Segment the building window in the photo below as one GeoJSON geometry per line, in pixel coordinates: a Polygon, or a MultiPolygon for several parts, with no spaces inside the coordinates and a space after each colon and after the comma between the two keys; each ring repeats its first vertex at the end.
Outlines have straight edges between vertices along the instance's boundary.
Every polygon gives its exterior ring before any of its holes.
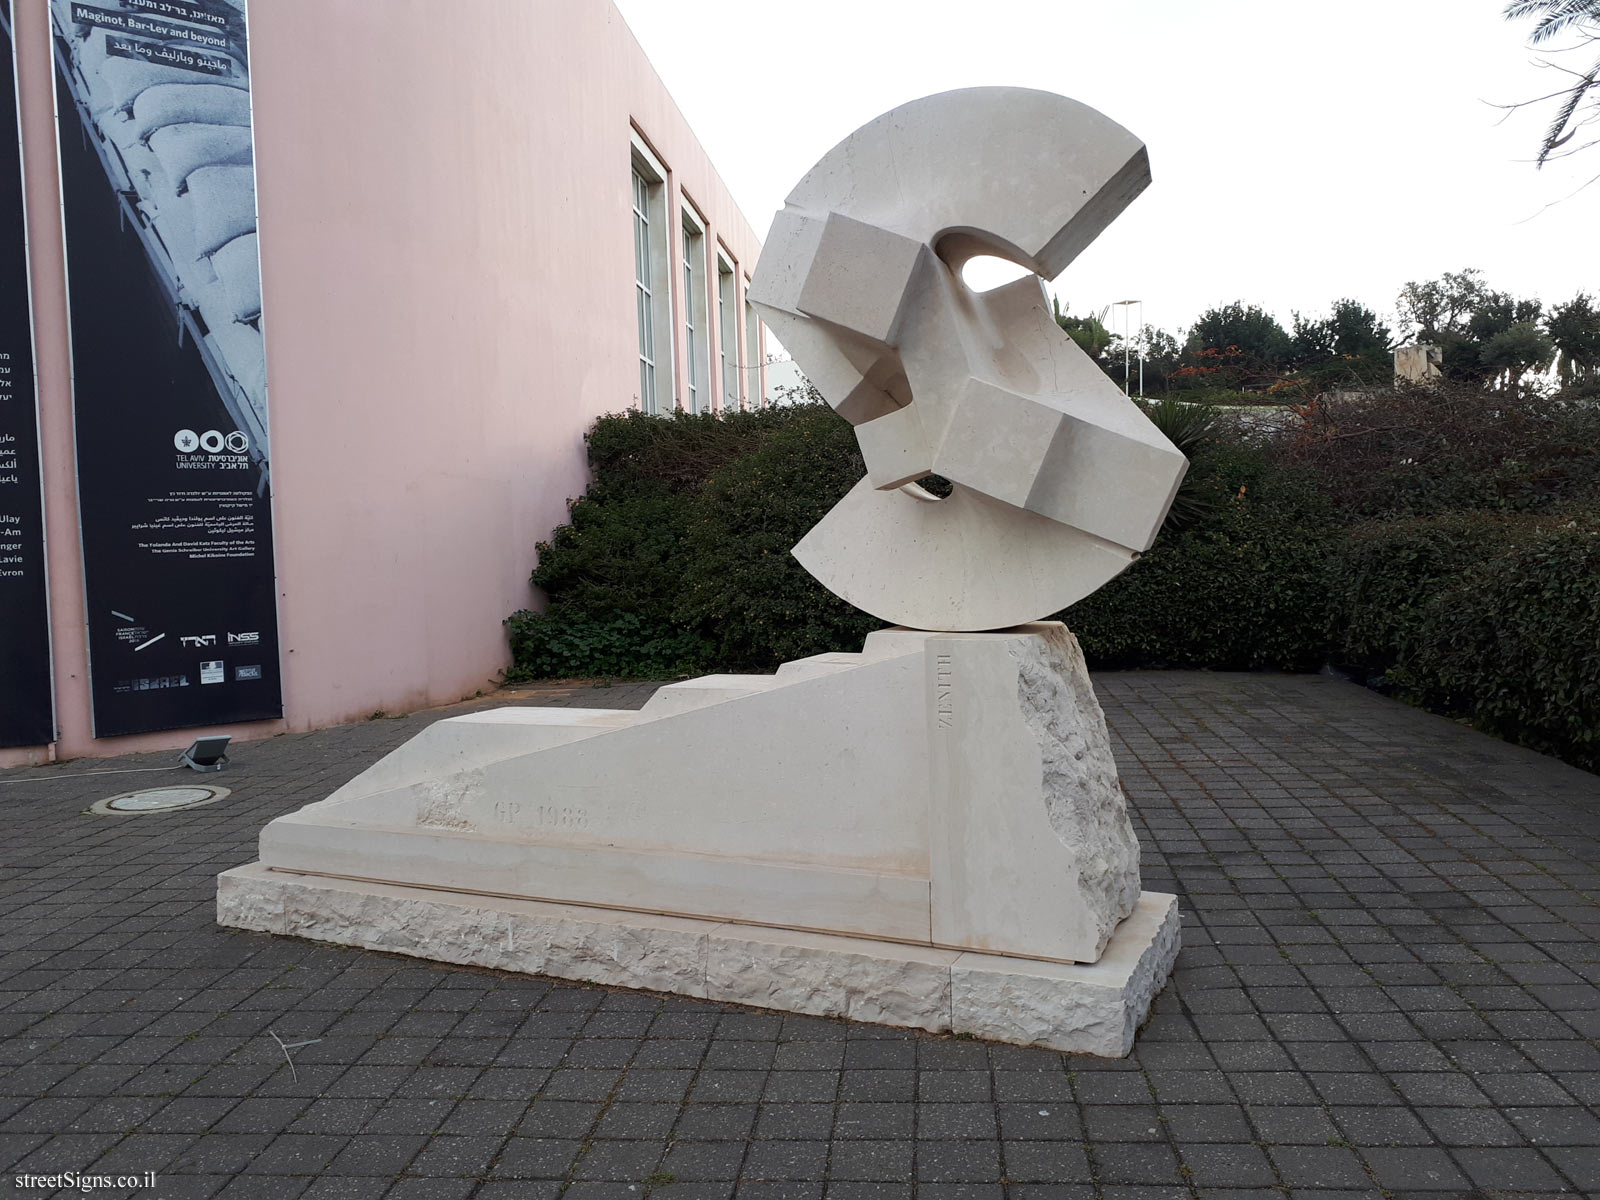
{"type": "Polygon", "coordinates": [[[712,407],[708,347],[709,336],[705,271],[705,225],[686,200],[683,207],[682,252],[683,306],[686,364],[685,378],[686,394],[684,408],[695,413],[710,411],[712,407]]]}
{"type": "MultiPolygon", "coordinates": [[[[745,305],[746,345],[745,395],[747,408],[753,409],[765,406],[766,399],[761,393],[762,385],[760,323],[753,306],[747,301],[745,305]]],[[[749,280],[745,279],[745,286],[748,293],[749,280]]]]}
{"type": "Polygon", "coordinates": [[[718,258],[718,318],[721,382],[721,407],[723,412],[737,412],[740,408],[739,342],[737,328],[738,309],[736,287],[736,278],[732,264],[719,253],[718,258]]]}
{"type": "Polygon", "coordinates": [[[639,401],[642,411],[655,414],[672,407],[671,331],[671,308],[667,248],[663,233],[667,226],[665,208],[665,169],[636,138],[633,145],[632,178],[632,201],[636,278],[636,303],[640,381],[639,401]]]}

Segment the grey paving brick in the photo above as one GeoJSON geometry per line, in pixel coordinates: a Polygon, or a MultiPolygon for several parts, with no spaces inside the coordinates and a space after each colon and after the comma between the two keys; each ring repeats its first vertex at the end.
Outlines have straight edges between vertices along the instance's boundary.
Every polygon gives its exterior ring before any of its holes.
{"type": "MultiPolygon", "coordinates": [[[[672,1116],[677,1118],[675,1128],[668,1124],[675,1139],[685,1141],[723,1141],[742,1140],[748,1137],[756,1121],[758,1106],[752,1103],[704,1103],[687,1105],[680,1111],[676,1106],[658,1105],[648,1106],[654,1109],[670,1109],[672,1116]]],[[[608,1122],[616,1111],[615,1107],[607,1115],[608,1122]]]]}
{"type": "Polygon", "coordinates": [[[331,1174],[358,1176],[392,1176],[401,1172],[427,1143],[428,1139],[416,1135],[374,1134],[369,1133],[350,1140],[328,1169],[331,1174]]]}
{"type": "Polygon", "coordinates": [[[1378,1184],[1383,1188],[1404,1194],[1431,1191],[1464,1191],[1469,1189],[1469,1182],[1443,1150],[1430,1147],[1362,1149],[1361,1153],[1378,1184]]]}
{"type": "Polygon", "coordinates": [[[1273,1166],[1261,1149],[1252,1145],[1209,1145],[1183,1145],[1179,1151],[1181,1162],[1180,1171],[1186,1179],[1199,1188],[1227,1188],[1272,1187],[1277,1181],[1273,1166]]]}
{"type": "Polygon", "coordinates": [[[248,1173],[270,1175],[315,1176],[323,1172],[328,1166],[349,1144],[349,1137],[324,1134],[283,1133],[278,1135],[258,1154],[249,1163],[245,1169],[248,1173]]]}
{"type": "Polygon", "coordinates": [[[864,1140],[834,1143],[828,1177],[835,1181],[866,1181],[897,1184],[903,1183],[912,1177],[914,1143],[904,1140],[864,1140]]]}
{"type": "MultiPolygon", "coordinates": [[[[174,1195],[523,1198],[688,1197],[1001,1197],[1017,1200],[1378,1200],[1381,1186],[1397,1197],[1600,1194],[1600,1008],[1594,896],[1600,883],[1600,807],[1592,778],[1328,678],[1131,672],[1096,679],[1141,841],[1146,885],[1180,894],[1186,947],[1130,1059],[1115,1061],[458,968],[215,928],[210,911],[215,871],[251,859],[261,822],[320,796],[419,729],[422,721],[384,721],[242,745],[229,772],[236,798],[203,811],[175,840],[137,822],[90,825],[78,815],[102,790],[37,769],[4,773],[44,780],[8,829],[41,866],[13,868],[0,895],[0,1157],[85,1157],[129,1171],[170,1169],[174,1195]],[[285,1062],[266,1030],[319,1040],[285,1062]],[[47,865],[71,857],[84,869],[66,876],[47,865]]],[[[642,704],[648,685],[594,692],[565,687],[531,702],[642,704]]]]}
{"type": "Polygon", "coordinates": [[[297,1200],[314,1182],[308,1178],[280,1176],[242,1175],[233,1178],[216,1194],[219,1200],[297,1200]]]}
{"type": "Polygon", "coordinates": [[[596,1141],[578,1158],[574,1171],[574,1178],[578,1180],[641,1182],[649,1177],[663,1156],[663,1146],[657,1141],[603,1141],[596,1141]]]}
{"type": "Polygon", "coordinates": [[[1002,1143],[1005,1179],[1019,1183],[1088,1183],[1093,1178],[1086,1150],[1079,1143],[1064,1141],[1008,1141],[1002,1143]]]}
{"type": "Polygon", "coordinates": [[[409,1175],[433,1177],[476,1177],[485,1174],[507,1139],[503,1132],[490,1135],[463,1135],[441,1134],[429,1138],[422,1151],[404,1168],[409,1175]]]}
{"type": "Polygon", "coordinates": [[[559,1180],[538,1181],[520,1180],[502,1180],[490,1179],[482,1184],[474,1194],[475,1200],[555,1200],[561,1194],[562,1184],[559,1180]]]}
{"type": "Polygon", "coordinates": [[[661,1168],[664,1173],[672,1175],[675,1182],[733,1180],[737,1178],[745,1148],[743,1144],[695,1142],[674,1144],[668,1151],[661,1168]]]}
{"type": "Polygon", "coordinates": [[[1108,1185],[1168,1185],[1181,1186],[1183,1182],[1177,1158],[1168,1146],[1150,1143],[1136,1144],[1093,1144],[1091,1154],[1097,1180],[1108,1185]]]}
{"type": "Polygon", "coordinates": [[[760,1106],[754,1135],[761,1138],[814,1140],[829,1138],[834,1129],[835,1106],[829,1104],[816,1103],[812,1104],[765,1104],[760,1106]]]}
{"type": "Polygon", "coordinates": [[[1050,1140],[1081,1140],[1081,1121],[1077,1107],[1072,1104],[1041,1105],[1012,1103],[996,1105],[1003,1139],[1017,1141],[1050,1140]]]}
{"type": "Polygon", "coordinates": [[[399,1179],[383,1194],[384,1200],[463,1200],[474,1193],[477,1181],[469,1179],[412,1178],[399,1179]]]}
{"type": "Polygon", "coordinates": [[[490,1170],[491,1178],[531,1179],[540,1180],[563,1180],[582,1151],[583,1143],[576,1139],[514,1136],[505,1144],[490,1170]]]}
{"type": "Polygon", "coordinates": [[[1461,1147],[1452,1152],[1457,1164],[1479,1190],[1508,1190],[1542,1192],[1557,1192],[1565,1189],[1565,1180],[1553,1167],[1548,1157],[1541,1150],[1525,1147],[1498,1147],[1461,1147]]]}
{"type": "Polygon", "coordinates": [[[824,1179],[828,1165],[829,1143],[822,1140],[758,1140],[750,1144],[741,1171],[741,1179],[779,1181],[820,1181],[824,1179]]]}

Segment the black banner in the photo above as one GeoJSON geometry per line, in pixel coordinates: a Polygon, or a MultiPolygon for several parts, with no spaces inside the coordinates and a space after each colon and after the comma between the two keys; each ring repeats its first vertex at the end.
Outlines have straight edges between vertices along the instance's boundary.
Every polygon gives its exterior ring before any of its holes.
{"type": "Polygon", "coordinates": [[[272,544],[266,390],[244,0],[51,0],[73,360],[79,494],[86,581],[95,736],[273,718],[282,716],[272,544]]]}
{"type": "Polygon", "coordinates": [[[0,0],[0,747],[40,745],[55,741],[53,710],[37,406],[35,382],[11,0],[0,0]]]}

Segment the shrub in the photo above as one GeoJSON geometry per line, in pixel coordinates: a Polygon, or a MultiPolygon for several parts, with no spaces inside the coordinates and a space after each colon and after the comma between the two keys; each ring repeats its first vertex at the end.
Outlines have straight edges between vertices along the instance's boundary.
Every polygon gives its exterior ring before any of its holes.
{"type": "Polygon", "coordinates": [[[1197,459],[1191,469],[1199,492],[1213,510],[1204,521],[1178,531],[1166,531],[1130,570],[1058,616],[1074,629],[1092,667],[1174,667],[1315,669],[1324,662],[1323,570],[1337,528],[1325,500],[1301,478],[1275,467],[1262,449],[1222,446],[1197,459]]]}
{"type": "Polygon", "coordinates": [[[1278,438],[1277,451],[1282,460],[1304,467],[1347,513],[1361,519],[1427,515],[1466,509],[1529,511],[1600,504],[1600,406],[1530,389],[1489,394],[1477,388],[1439,384],[1403,387],[1379,392],[1327,394],[1297,409],[1298,419],[1278,438]]]}
{"type": "Polygon", "coordinates": [[[594,481],[587,495],[601,498],[636,489],[661,489],[674,494],[696,494],[721,465],[756,448],[771,432],[795,418],[795,408],[776,408],[719,417],[708,413],[692,414],[679,411],[667,416],[646,415],[636,410],[600,417],[586,436],[588,458],[594,481]]]}
{"type": "MultiPolygon", "coordinates": [[[[1328,398],[1303,408],[1294,432],[1275,437],[1176,402],[1156,408],[1156,418],[1193,444],[1185,510],[1130,569],[1063,614],[1093,666],[1307,670],[1331,659],[1376,677],[1402,697],[1583,766],[1600,769],[1600,409],[1538,396],[1488,396],[1440,388],[1328,398]]],[[[832,595],[799,567],[789,550],[865,473],[852,429],[826,406],[803,405],[730,418],[613,416],[600,419],[588,439],[595,482],[540,551],[533,582],[549,594],[547,613],[517,612],[508,621],[514,657],[510,679],[568,676],[666,677],[719,670],[764,670],[813,653],[855,649],[880,622],[832,595]]]]}
{"type": "Polygon", "coordinates": [[[850,426],[824,405],[802,404],[719,419],[702,415],[644,416],[636,412],[600,417],[587,439],[593,482],[584,497],[570,504],[570,520],[537,546],[538,562],[531,581],[547,593],[546,612],[518,611],[507,620],[513,657],[509,680],[557,677],[665,677],[724,669],[771,669],[784,660],[830,650],[858,648],[867,631],[882,624],[826,592],[788,554],[794,544],[865,472],[850,426]]]}
{"type": "Polygon", "coordinates": [[[550,596],[552,613],[601,622],[620,613],[632,614],[648,622],[664,615],[672,605],[682,571],[683,541],[692,517],[693,496],[675,496],[657,487],[607,496],[603,485],[570,506],[570,522],[554,531],[549,541],[537,545],[538,563],[531,581],[550,596]]]}
{"type": "Polygon", "coordinates": [[[562,612],[550,614],[522,610],[507,619],[514,665],[505,675],[510,682],[547,678],[606,677],[669,678],[703,671],[712,658],[712,648],[694,633],[671,628],[659,622],[649,622],[632,613],[620,613],[610,619],[598,619],[562,612]]]}
{"type": "Polygon", "coordinates": [[[851,426],[826,406],[800,407],[753,452],[724,464],[704,490],[687,538],[676,616],[680,625],[697,630],[714,648],[714,659],[724,668],[770,670],[786,661],[816,653],[858,649],[866,634],[884,624],[833,595],[805,571],[789,551],[866,472],[851,426]]]}
{"type": "Polygon", "coordinates": [[[1600,585],[1600,520],[1591,515],[1587,520],[1522,528],[1497,554],[1453,579],[1429,604],[1410,657],[1399,664],[1396,682],[1407,696],[1437,710],[1467,717],[1482,729],[1593,771],[1600,771],[1600,585]]]}
{"type": "Polygon", "coordinates": [[[1329,562],[1326,577],[1330,652],[1335,661],[1366,676],[1379,676],[1415,655],[1433,600],[1473,565],[1515,538],[1514,526],[1527,526],[1528,521],[1501,514],[1464,512],[1424,518],[1408,518],[1364,524],[1349,530],[1329,562]]]}
{"type": "Polygon", "coordinates": [[[1353,530],[1329,563],[1330,644],[1336,658],[1373,677],[1401,697],[1439,713],[1471,719],[1478,727],[1588,768],[1600,770],[1600,642],[1593,634],[1600,625],[1600,520],[1476,511],[1370,524],[1353,530]]]}
{"type": "Polygon", "coordinates": [[[570,503],[569,521],[536,547],[538,562],[530,581],[550,599],[546,613],[521,610],[507,620],[513,659],[509,680],[573,676],[664,677],[709,669],[715,665],[710,644],[695,630],[673,622],[672,611],[678,601],[685,560],[685,538],[696,516],[700,493],[716,467],[740,456],[793,418],[793,409],[717,417],[679,413],[669,417],[647,416],[636,411],[600,417],[585,438],[593,480],[584,497],[570,503]]]}

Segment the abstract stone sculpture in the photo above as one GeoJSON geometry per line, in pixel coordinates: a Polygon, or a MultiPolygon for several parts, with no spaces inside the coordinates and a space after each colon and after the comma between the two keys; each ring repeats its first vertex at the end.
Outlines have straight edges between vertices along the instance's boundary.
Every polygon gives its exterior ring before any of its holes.
{"type": "Polygon", "coordinates": [[[1051,273],[1067,263],[1148,181],[1143,147],[1123,130],[1069,99],[1013,89],[982,89],[922,99],[873,122],[828,154],[791,195],[756,275],[756,299],[835,408],[855,422],[870,474],[794,550],[810,571],[850,602],[911,627],[873,632],[862,650],[786,662],[775,675],[715,675],[661,687],[641,711],[505,708],[441,720],[324,800],[273,821],[261,833],[261,861],[220,876],[217,908],[222,923],[464,963],[1112,1055],[1124,1054],[1178,953],[1176,898],[1140,890],[1137,846],[1103,720],[1076,640],[1059,623],[1027,624],[1105,583],[1154,538],[1186,463],[1052,322],[1037,278],[976,295],[957,276],[962,257],[983,249],[1051,273]],[[948,500],[928,496],[913,481],[935,471],[956,485],[948,500]]]}
{"type": "Polygon", "coordinates": [[[837,595],[887,621],[922,629],[983,631],[1037,620],[1082,598],[1127,567],[1154,540],[1186,468],[1186,460],[1054,322],[1042,284],[1034,275],[983,294],[963,284],[959,268],[975,254],[1001,256],[1049,278],[1058,274],[1150,181],[1143,143],[1099,113],[1065,97],[1025,89],[985,88],[941,93],[894,109],[843,140],[801,180],[774,221],[749,297],[828,402],[854,424],[869,474],[794,548],[796,559],[837,595]],[[932,473],[951,480],[954,492],[941,501],[913,482],[932,473]]]}

